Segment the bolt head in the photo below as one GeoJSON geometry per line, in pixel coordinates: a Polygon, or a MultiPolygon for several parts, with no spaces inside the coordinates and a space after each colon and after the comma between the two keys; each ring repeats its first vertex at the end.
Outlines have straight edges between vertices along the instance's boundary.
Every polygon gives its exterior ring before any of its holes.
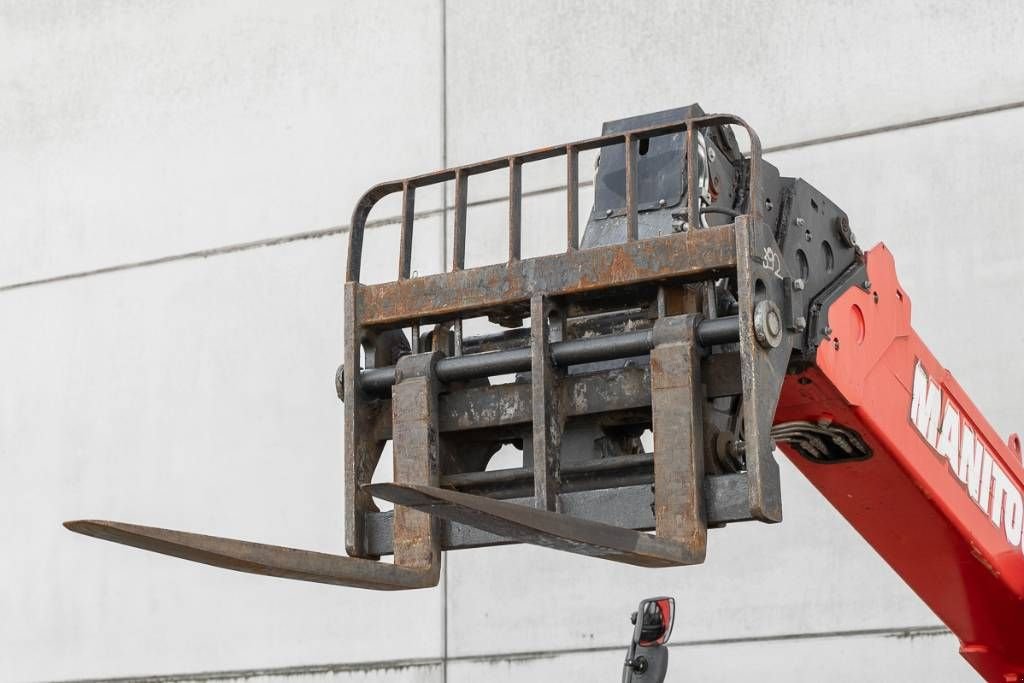
{"type": "Polygon", "coordinates": [[[755,307],[753,315],[754,331],[757,341],[765,348],[777,348],[782,340],[782,315],[778,307],[774,302],[766,300],[758,303],[755,307]]]}
{"type": "Polygon", "coordinates": [[[666,201],[665,199],[659,199],[658,202],[659,207],[665,207],[667,202],[666,201]]]}
{"type": "Polygon", "coordinates": [[[799,316],[795,322],[795,327],[798,332],[802,332],[806,330],[807,326],[807,322],[805,316],[799,316]]]}
{"type": "Polygon", "coordinates": [[[804,290],[805,286],[805,282],[802,278],[798,278],[793,281],[792,287],[796,291],[800,291],[804,290]]]}
{"type": "Polygon", "coordinates": [[[606,218],[611,216],[613,212],[612,209],[607,209],[605,213],[606,218]]]}
{"type": "Polygon", "coordinates": [[[795,223],[797,227],[803,227],[806,223],[805,219],[801,217],[797,217],[795,220],[795,223]]]}

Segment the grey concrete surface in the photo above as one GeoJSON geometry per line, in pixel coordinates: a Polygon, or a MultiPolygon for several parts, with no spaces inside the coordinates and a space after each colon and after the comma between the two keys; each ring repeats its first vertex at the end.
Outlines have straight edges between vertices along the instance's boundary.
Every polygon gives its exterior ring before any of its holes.
{"type": "Polygon", "coordinates": [[[1016,56],[1024,21],[1024,11],[1015,0],[989,0],[972,3],[936,3],[925,0],[848,2],[844,0],[760,2],[705,0],[689,3],[649,3],[528,0],[510,4],[496,0],[449,2],[447,13],[447,91],[448,162],[461,163],[593,135],[602,121],[701,101],[707,111],[730,111],[753,123],[764,139],[775,145],[1024,99],[1024,63],[1016,56]]]}
{"type": "MultiPolygon", "coordinates": [[[[672,665],[680,680],[975,680],[933,615],[787,463],[783,463],[786,521],[779,526],[741,525],[712,532],[708,564],[684,570],[641,571],[529,547],[451,553],[441,587],[427,591],[384,595],[235,574],[73,536],[59,526],[67,517],[108,517],[334,552],[342,551],[341,408],[333,394],[333,373],[340,357],[344,231],[355,197],[383,179],[597,134],[602,120],[691,102],[744,115],[772,147],[889,126],[892,130],[771,153],[783,174],[804,176],[845,208],[863,245],[886,241],[914,304],[914,325],[1002,433],[1022,428],[1013,401],[1024,372],[1016,357],[1024,335],[1014,283],[1021,257],[1014,200],[1024,175],[1024,71],[1016,54],[1024,13],[1019,3],[695,3],[497,3],[450,0],[386,3],[68,3],[0,1],[0,264],[0,514],[0,615],[0,680],[27,681],[169,676],[176,680],[328,681],[617,680],[627,630],[623,622],[640,596],[673,593],[681,605],[672,665]],[[924,118],[960,113],[965,118],[907,127],[924,118]],[[305,230],[326,236],[276,240],[305,230]],[[11,288],[47,276],[69,279],[11,288]],[[105,266],[115,272],[69,278],[105,266]]],[[[524,202],[524,255],[560,250],[562,197],[549,193],[524,202]]],[[[498,261],[504,250],[504,205],[471,209],[469,262],[498,261]]],[[[364,270],[370,281],[394,277],[396,227],[369,229],[364,270]]],[[[444,261],[440,215],[418,220],[414,270],[435,273],[444,261]]],[[[559,184],[561,173],[554,166],[526,176],[532,190],[559,184]]],[[[477,200],[501,193],[501,181],[472,183],[477,200]]],[[[440,193],[423,194],[418,209],[440,207],[440,193]]]]}
{"type": "MultiPolygon", "coordinates": [[[[956,639],[948,635],[864,635],[844,637],[679,646],[670,648],[668,681],[733,681],[754,680],[772,683],[810,683],[825,680],[846,683],[862,683],[866,681],[969,681],[974,679],[973,671],[956,653],[956,639]]],[[[528,681],[613,681],[621,669],[624,653],[612,650],[572,652],[558,656],[526,656],[482,661],[468,660],[449,663],[447,673],[448,683],[468,683],[475,680],[496,683],[528,681]]]]}
{"type": "Polygon", "coordinates": [[[0,262],[0,285],[207,248],[347,224],[355,200],[373,182],[441,166],[442,68],[440,4],[435,0],[410,0],[399,5],[369,0],[342,3],[314,0],[298,7],[268,1],[162,2],[6,1],[0,8],[0,58],[4,106],[0,108],[0,182],[7,195],[26,199],[0,205],[0,250],[20,256],[0,262]]]}
{"type": "Polygon", "coordinates": [[[11,552],[3,570],[3,613],[20,615],[0,623],[0,680],[38,680],[150,674],[441,656],[444,599],[439,589],[402,594],[333,590],[324,586],[236,574],[95,541],[63,530],[61,520],[85,517],[117,519],[331,552],[343,552],[342,513],[341,407],[334,394],[333,375],[340,358],[342,239],[326,238],[204,260],[191,261],[9,292],[0,297],[0,317],[17,322],[17,332],[0,338],[2,454],[6,466],[0,489],[5,522],[0,528],[0,544],[11,552]]]}

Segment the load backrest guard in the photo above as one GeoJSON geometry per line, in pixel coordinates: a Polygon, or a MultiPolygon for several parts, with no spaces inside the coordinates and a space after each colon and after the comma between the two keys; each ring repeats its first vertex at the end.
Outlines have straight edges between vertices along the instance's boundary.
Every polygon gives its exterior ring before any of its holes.
{"type": "Polygon", "coordinates": [[[525,542],[642,566],[673,566],[703,562],[709,528],[743,520],[781,521],[781,499],[773,436],[820,463],[866,455],[862,441],[837,424],[772,423],[786,367],[801,365],[829,333],[822,322],[838,292],[864,280],[863,261],[843,212],[799,179],[782,178],[762,157],[759,138],[739,117],[706,114],[695,106],[607,123],[603,136],[374,186],[360,201],[353,214],[345,291],[344,360],[337,377],[345,408],[345,518],[347,557],[116,522],[85,520],[66,523],[74,531],[182,558],[250,573],[391,591],[437,585],[441,550],[525,542]],[[566,252],[527,259],[521,258],[522,170],[525,164],[560,157],[566,159],[566,252]],[[466,269],[467,185],[472,176],[505,169],[510,174],[507,262],[466,269]],[[411,273],[416,190],[450,181],[455,182],[453,256],[449,271],[420,277],[411,273]],[[368,213],[381,198],[402,194],[397,282],[361,284],[362,245],[368,213]],[[578,233],[579,154],[600,149],[594,202],[582,240],[578,233]],[[479,316],[511,328],[529,318],[529,328],[464,338],[463,321],[479,316]],[[487,471],[490,458],[507,443],[523,448],[522,468],[487,471]],[[389,440],[394,448],[394,482],[372,484],[373,473],[389,440]],[[750,152],[742,154],[731,129],[746,130],[750,152]],[[653,430],[653,453],[645,453],[641,433],[653,430]],[[394,512],[380,512],[373,498],[395,502],[394,512]],[[491,384],[491,378],[517,372],[515,383],[491,384]]]}
{"type": "Polygon", "coordinates": [[[755,133],[738,117],[704,114],[695,106],[607,124],[601,137],[456,168],[375,187],[360,202],[353,216],[346,289],[345,368],[362,368],[343,373],[346,429],[346,540],[350,555],[372,558],[398,551],[412,540],[402,518],[414,511],[443,520],[438,542],[444,550],[512,542],[526,542],[643,566],[698,564],[705,556],[707,527],[749,519],[780,521],[781,499],[770,431],[775,404],[792,348],[783,313],[790,276],[780,259],[766,270],[764,253],[782,254],[767,222],[760,143],[755,133]],[[555,157],[566,158],[567,204],[565,253],[522,260],[520,247],[523,164],[555,157]],[[467,189],[471,176],[507,168],[510,176],[507,262],[465,269],[467,189]],[[453,260],[448,273],[410,277],[415,191],[448,180],[455,183],[453,260]],[[403,193],[398,281],[371,285],[359,283],[362,238],[370,208],[382,197],[403,193]],[[395,384],[394,369],[377,363],[408,344],[411,359],[430,353],[439,393],[429,407],[397,406],[403,382],[395,384]],[[594,208],[580,249],[578,234],[578,153],[601,148],[594,208]],[[482,316],[501,321],[529,319],[529,340],[517,330],[481,338],[462,338],[462,320],[482,316]],[[422,459],[435,442],[440,469],[437,486],[403,478],[410,460],[422,459]],[[486,471],[488,457],[509,442],[523,445],[524,463],[521,469],[486,471]],[[426,417],[437,429],[422,432],[423,443],[413,444],[397,430],[406,410],[426,417]],[[395,482],[369,483],[387,440],[394,437],[395,482]],[[451,354],[425,350],[430,325],[455,331],[451,354]],[[742,157],[728,126],[741,126],[750,137],[750,155],[742,157]],[[645,429],[653,429],[654,454],[642,453],[636,437],[645,429]],[[520,372],[517,383],[489,386],[488,376],[520,372]],[[372,496],[397,503],[395,513],[377,511],[372,496]]]}

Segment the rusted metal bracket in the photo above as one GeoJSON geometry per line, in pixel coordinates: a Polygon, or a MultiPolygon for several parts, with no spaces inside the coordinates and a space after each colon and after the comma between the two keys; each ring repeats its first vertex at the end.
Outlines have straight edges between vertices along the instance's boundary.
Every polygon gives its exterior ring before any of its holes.
{"type": "Polygon", "coordinates": [[[535,505],[540,509],[555,511],[557,506],[559,478],[559,457],[565,420],[564,403],[559,394],[561,370],[555,365],[551,353],[551,344],[562,341],[564,330],[564,318],[560,308],[542,294],[535,294],[531,300],[531,395],[532,417],[532,465],[534,476],[535,505]]]}
{"type": "MultiPolygon", "coordinates": [[[[703,563],[707,542],[707,526],[704,497],[704,446],[701,407],[704,401],[700,376],[701,348],[697,338],[698,315],[663,317],[654,326],[654,348],[651,353],[651,402],[655,440],[654,457],[655,535],[562,514],[538,504],[537,509],[475,495],[426,486],[395,484],[377,484],[366,487],[371,495],[522,542],[639,566],[658,567],[703,563]]],[[[533,425],[535,449],[538,438],[538,421],[547,426],[550,415],[536,411],[538,401],[550,406],[548,396],[558,393],[553,382],[539,382],[536,373],[533,378],[534,403],[533,425]]],[[[535,298],[533,310],[541,314],[550,310],[535,298]]],[[[543,347],[535,329],[535,362],[538,347],[543,347]]],[[[542,433],[540,439],[551,439],[542,433]]]]}
{"type": "MultiPolygon", "coordinates": [[[[436,365],[441,356],[439,351],[401,357],[396,367],[398,380],[394,388],[392,405],[394,472],[395,481],[418,485],[436,486],[439,481],[439,435],[437,410],[440,385],[436,377],[436,365]]],[[[436,521],[428,515],[406,508],[396,508],[394,517],[395,565],[422,571],[435,586],[440,572],[440,543],[436,521]]]]}
{"type": "Polygon", "coordinates": [[[678,544],[688,561],[680,564],[700,563],[704,560],[707,543],[707,519],[703,493],[705,448],[703,429],[703,408],[705,401],[700,373],[702,350],[697,340],[697,315],[683,315],[659,319],[654,326],[655,346],[651,353],[652,428],[654,437],[654,484],[656,531],[659,536],[678,544]]]}

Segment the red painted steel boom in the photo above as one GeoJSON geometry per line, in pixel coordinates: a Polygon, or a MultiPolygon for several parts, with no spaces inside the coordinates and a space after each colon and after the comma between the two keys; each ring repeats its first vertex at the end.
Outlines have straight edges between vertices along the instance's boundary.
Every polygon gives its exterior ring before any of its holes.
{"type": "Polygon", "coordinates": [[[872,458],[832,464],[813,463],[785,444],[779,444],[794,464],[958,636],[962,655],[989,681],[1024,681],[1024,545],[1022,541],[1024,470],[1016,434],[1004,443],[949,372],[941,366],[911,326],[911,301],[896,277],[893,256],[883,244],[866,254],[871,291],[856,286],[846,291],[828,310],[832,339],[818,348],[815,366],[786,378],[775,422],[831,420],[857,430],[873,450],[872,458]]]}

